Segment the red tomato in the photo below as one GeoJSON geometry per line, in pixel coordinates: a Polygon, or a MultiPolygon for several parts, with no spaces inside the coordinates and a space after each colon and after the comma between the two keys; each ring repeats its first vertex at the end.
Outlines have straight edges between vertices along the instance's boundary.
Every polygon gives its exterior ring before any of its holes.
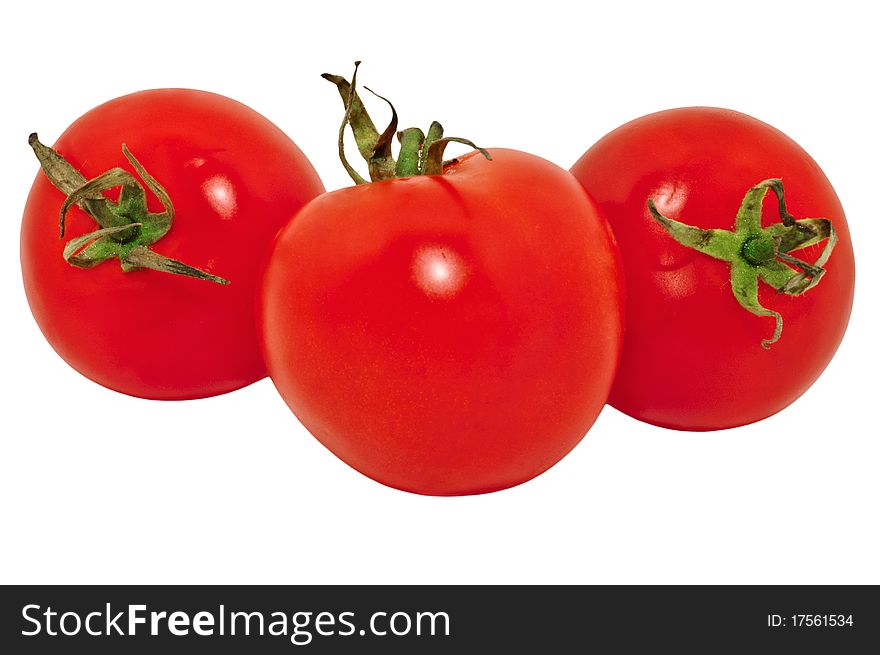
{"type": "Polygon", "coordinates": [[[621,336],[621,290],[616,249],[606,222],[573,176],[541,158],[510,150],[493,150],[491,162],[472,152],[446,167],[443,174],[384,180],[326,194],[309,203],[280,233],[266,270],[262,290],[262,338],[269,374],[293,412],[324,445],[357,470],[389,486],[422,494],[455,495],[495,491],[527,481],[556,463],[580,441],[604,405],[618,359],[621,336]]]}
{"type": "MultiPolygon", "coordinates": [[[[117,166],[132,170],[120,149],[123,142],[169,195],[176,213],[170,231],[152,246],[153,251],[229,280],[228,286],[147,269],[123,272],[118,257],[84,270],[70,265],[62,258],[63,242],[59,241],[59,211],[66,196],[39,173],[25,207],[21,236],[21,257],[26,294],[37,323],[54,349],[77,371],[104,386],[134,396],[157,399],[183,399],[211,396],[239,388],[266,376],[256,336],[252,309],[260,262],[278,230],[296,210],[324,190],[317,174],[297,146],[266,118],[236,101],[211,93],[180,89],[161,89],[130,94],[100,105],[74,122],[59,139],[54,148],[88,179],[117,166]]],[[[66,239],[94,231],[98,226],[83,210],[74,206],[68,214],[66,239]]],[[[147,194],[151,213],[164,209],[156,197],[147,194]]]]}
{"type": "MultiPolygon", "coordinates": [[[[637,419],[661,426],[689,430],[722,429],[755,422],[780,411],[804,393],[826,367],[842,339],[851,310],[854,282],[853,254],[845,215],[830,183],[814,161],[796,143],[774,128],[741,113],[715,108],[683,108],[648,115],[616,129],[590,148],[571,169],[608,217],[621,249],[627,286],[626,335],[620,367],[609,403],[637,419]],[[789,213],[797,219],[825,217],[833,226],[839,239],[817,285],[800,295],[783,294],[762,279],[758,284],[758,303],[784,320],[778,340],[773,342],[775,319],[755,315],[739,304],[733,292],[748,293],[748,288],[731,284],[733,270],[755,276],[741,250],[731,261],[722,261],[677,241],[653,216],[646,204],[652,198],[660,214],[692,226],[732,231],[747,190],[768,178],[781,178],[789,213]]],[[[783,257],[815,262],[829,240],[773,257],[773,238],[765,241],[775,274],[790,277],[796,268],[782,261],[783,257]]],[[[765,230],[783,230],[776,200],[771,197],[753,211],[765,230]]]]}

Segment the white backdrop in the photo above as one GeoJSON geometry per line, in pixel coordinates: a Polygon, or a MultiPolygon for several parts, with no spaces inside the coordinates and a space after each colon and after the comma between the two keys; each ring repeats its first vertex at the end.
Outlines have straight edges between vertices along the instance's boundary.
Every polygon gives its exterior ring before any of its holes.
{"type": "Polygon", "coordinates": [[[0,583],[338,583],[641,582],[880,583],[878,440],[876,410],[880,270],[871,243],[878,243],[877,154],[880,150],[876,96],[879,49],[869,3],[634,3],[510,2],[374,3],[163,2],[146,3],[8,3],[0,11],[0,59],[2,66],[0,285],[3,292],[0,466],[0,583]],[[349,185],[334,147],[341,106],[334,88],[318,76],[325,71],[349,75],[354,58],[364,59],[360,80],[394,101],[405,125],[426,125],[436,117],[453,134],[468,136],[482,145],[525,149],[567,167],[598,138],[627,120],[658,109],[697,104],[731,107],[778,126],[812,154],[835,185],[851,223],[859,275],[851,327],[834,361],[813,389],[786,411],[759,424],[719,433],[682,434],[640,424],[608,407],[572,454],[543,476],[512,490],[476,497],[430,499],[385,488],[340,463],[298,424],[267,379],[231,395],[191,402],[149,402],[106,391],[68,368],[43,339],[27,308],[17,259],[20,214],[38,166],[25,140],[34,129],[50,144],[80,114],[111,97],[146,88],[176,86],[213,90],[249,104],[283,128],[311,159],[329,190],[349,185]]]}

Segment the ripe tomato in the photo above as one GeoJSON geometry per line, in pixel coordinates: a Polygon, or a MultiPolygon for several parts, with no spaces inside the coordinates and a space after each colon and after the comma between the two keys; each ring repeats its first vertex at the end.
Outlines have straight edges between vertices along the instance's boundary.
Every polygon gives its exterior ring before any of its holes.
{"type": "Polygon", "coordinates": [[[844,212],[827,178],[805,151],[778,130],[744,114],[716,108],[683,108],[651,114],[617,128],[588,150],[571,169],[609,218],[621,249],[627,286],[626,335],[620,366],[609,403],[631,416],[660,426],[689,430],[722,429],[758,421],[783,409],[806,391],[830,361],[843,336],[851,310],[854,282],[853,252],[844,212]],[[814,218],[787,227],[783,203],[761,200],[768,191],[782,192],[793,219],[814,218]],[[822,262],[835,233],[838,241],[826,263],[822,262]],[[824,268],[811,268],[813,275],[797,273],[813,262],[824,268]],[[647,205],[652,199],[656,213],[647,205]]]}
{"type": "Polygon", "coordinates": [[[287,403],[311,433],[347,464],[387,485],[419,494],[450,495],[490,492],[522,483],[552,466],[578,443],[605,404],[618,357],[622,332],[621,293],[616,248],[606,222],[573,176],[541,158],[510,150],[492,150],[492,162],[473,152],[446,166],[442,174],[390,179],[328,193],[312,201],[280,232],[262,286],[262,338],[269,374],[287,403]]]}
{"type": "MultiPolygon", "coordinates": [[[[134,396],[157,399],[181,399],[211,396],[239,388],[266,376],[256,336],[252,309],[257,277],[266,249],[278,230],[297,209],[324,190],[316,172],[295,144],[267,119],[244,105],[219,95],[194,90],[166,89],[134,93],[102,104],[72,123],[54,147],[72,166],[61,171],[67,193],[79,183],[119,166],[131,170],[121,150],[123,142],[168,195],[173,207],[173,225],[148,249],[139,249],[124,265],[138,270],[123,271],[118,256],[101,262],[101,248],[127,249],[151,229],[167,229],[164,202],[150,192],[146,205],[157,224],[106,236],[100,242],[77,250],[70,259],[85,268],[74,267],[62,257],[63,243],[58,240],[59,211],[66,196],[41,172],[36,178],[25,208],[21,236],[21,259],[25,287],[32,312],[51,346],[77,371],[104,386],[134,396]],[[193,272],[180,261],[229,281],[228,286],[149,269],[169,262],[155,253],[177,260],[168,266],[176,272],[193,272]]],[[[132,179],[115,173],[117,185],[125,180],[124,198],[114,191],[103,197],[120,201],[112,220],[128,222],[143,214],[143,193],[132,179]]],[[[77,205],[67,213],[67,236],[74,239],[96,229],[95,221],[77,205]]],[[[81,200],[82,206],[110,206],[94,191],[81,200]]],[[[50,165],[59,165],[48,150],[32,137],[32,145],[50,165]]]]}

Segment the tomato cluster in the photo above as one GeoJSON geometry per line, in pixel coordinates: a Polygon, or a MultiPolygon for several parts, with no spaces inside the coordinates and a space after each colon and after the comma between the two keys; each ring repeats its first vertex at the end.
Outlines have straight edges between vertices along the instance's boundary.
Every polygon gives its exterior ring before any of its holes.
{"type": "Polygon", "coordinates": [[[269,375],[288,405],[308,430],[343,461],[384,484],[422,494],[451,495],[491,492],[527,481],[554,465],[580,441],[607,402],[641,421],[683,430],[718,430],[761,420],[789,405],[816,380],[842,339],[853,302],[854,264],[847,222],[833,189],[814,161],[782,132],[743,114],[714,108],[678,109],[645,116],[616,129],[588,150],[569,172],[530,153],[477,147],[466,139],[444,136],[442,125],[398,130],[397,114],[380,134],[358,94],[353,80],[327,74],[345,103],[338,151],[356,186],[328,193],[298,147],[269,121],[242,104],[210,93],[178,89],[144,91],[110,101],[83,115],[49,149],[34,134],[29,141],[42,167],[25,207],[20,243],[24,285],[32,311],[49,344],[77,371],[112,390],[151,399],[190,399],[226,393],[269,375]],[[342,135],[350,127],[369,174],[366,178],[346,159],[342,135]],[[467,155],[445,161],[446,145],[457,142],[475,148],[467,155]]]}

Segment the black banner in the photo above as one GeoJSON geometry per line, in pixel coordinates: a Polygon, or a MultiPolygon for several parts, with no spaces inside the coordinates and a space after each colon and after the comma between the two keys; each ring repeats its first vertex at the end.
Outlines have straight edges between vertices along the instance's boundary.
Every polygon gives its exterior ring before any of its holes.
{"type": "Polygon", "coordinates": [[[560,653],[586,652],[593,647],[623,652],[642,652],[652,643],[658,651],[709,653],[741,648],[754,652],[861,652],[880,643],[880,600],[875,587],[696,587],[400,586],[212,586],[190,587],[142,586],[26,586],[2,588],[0,653],[184,653],[469,653],[473,652],[560,653]]]}

